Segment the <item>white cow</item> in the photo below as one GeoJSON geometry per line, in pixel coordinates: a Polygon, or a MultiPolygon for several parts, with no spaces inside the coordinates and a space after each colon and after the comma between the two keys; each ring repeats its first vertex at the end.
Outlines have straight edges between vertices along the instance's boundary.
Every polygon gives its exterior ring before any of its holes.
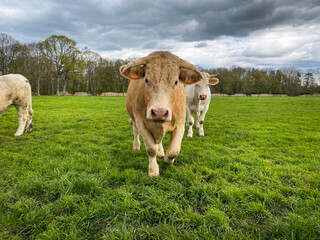
{"type": "Polygon", "coordinates": [[[187,115],[187,123],[189,126],[188,137],[193,137],[193,130],[194,118],[192,114],[195,114],[197,118],[196,124],[196,128],[199,128],[199,136],[204,137],[204,132],[203,125],[205,116],[208,110],[211,98],[211,94],[210,90],[209,85],[216,85],[219,81],[219,79],[215,77],[217,75],[210,75],[204,72],[201,72],[202,80],[194,85],[185,85],[186,95],[186,99],[187,107],[186,105],[187,115]]]}
{"type": "Polygon", "coordinates": [[[32,114],[33,116],[32,104],[31,87],[29,81],[23,76],[19,74],[10,74],[6,75],[0,76],[0,116],[12,105],[16,106],[17,116],[18,114],[19,125],[17,130],[14,136],[21,136],[24,131],[26,125],[26,132],[32,132],[32,114]]]}

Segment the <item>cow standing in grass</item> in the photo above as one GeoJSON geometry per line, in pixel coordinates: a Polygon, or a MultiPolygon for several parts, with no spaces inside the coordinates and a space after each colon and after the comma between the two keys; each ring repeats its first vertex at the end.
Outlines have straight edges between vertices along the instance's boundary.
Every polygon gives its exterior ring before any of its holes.
{"type": "Polygon", "coordinates": [[[197,68],[191,64],[166,51],[154,52],[147,56],[131,62],[126,65],[120,67],[120,71],[121,75],[130,80],[126,98],[126,107],[131,120],[134,136],[133,149],[140,149],[139,133],[142,136],[149,159],[149,177],[159,176],[159,167],[155,157],[164,158],[165,163],[172,164],[180,149],[185,127],[185,116],[186,102],[184,84],[193,84],[201,80],[201,74],[197,68]],[[162,140],[168,131],[172,135],[165,155],[162,144],[162,140]]]}
{"type": "Polygon", "coordinates": [[[19,125],[17,130],[14,136],[21,136],[23,133],[26,125],[26,132],[32,132],[32,114],[33,116],[32,104],[31,87],[28,80],[24,76],[17,74],[10,74],[8,75],[0,76],[0,116],[12,105],[16,106],[17,116],[18,114],[19,125]]]}
{"type": "Polygon", "coordinates": [[[204,137],[204,132],[203,125],[205,116],[209,108],[209,105],[211,100],[211,96],[210,85],[216,85],[219,81],[219,79],[215,77],[217,75],[209,75],[208,73],[202,72],[202,81],[201,81],[194,85],[185,87],[186,92],[187,112],[187,123],[189,126],[188,137],[193,137],[193,131],[194,119],[193,114],[195,114],[197,118],[196,123],[196,128],[199,128],[199,136],[204,137]]]}

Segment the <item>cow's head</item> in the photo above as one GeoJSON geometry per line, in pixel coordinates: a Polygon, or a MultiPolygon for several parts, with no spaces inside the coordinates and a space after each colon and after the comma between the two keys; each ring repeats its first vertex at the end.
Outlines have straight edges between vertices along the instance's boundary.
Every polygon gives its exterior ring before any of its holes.
{"type": "Polygon", "coordinates": [[[219,79],[215,77],[219,74],[208,75],[210,74],[203,72],[201,72],[202,77],[202,81],[198,82],[194,87],[195,87],[195,91],[197,95],[198,99],[203,100],[204,100],[208,97],[207,95],[208,93],[207,89],[208,89],[210,85],[214,85],[218,84],[219,80],[219,79]]]}
{"type": "Polygon", "coordinates": [[[183,88],[182,84],[190,85],[199,82],[202,78],[201,74],[197,68],[191,64],[166,51],[160,51],[158,52],[154,52],[147,56],[131,62],[126,65],[120,67],[120,71],[121,75],[130,80],[139,81],[144,81],[147,107],[146,118],[148,120],[158,122],[172,121],[172,114],[173,96],[179,88],[183,88]]]}

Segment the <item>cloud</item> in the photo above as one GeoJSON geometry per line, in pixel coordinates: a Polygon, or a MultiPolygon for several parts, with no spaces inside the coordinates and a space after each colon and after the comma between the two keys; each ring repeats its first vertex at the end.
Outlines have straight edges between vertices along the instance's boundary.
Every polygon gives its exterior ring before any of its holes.
{"type": "MultiPolygon", "coordinates": [[[[269,29],[265,31],[260,30],[251,33],[249,36],[237,38],[233,37],[221,37],[215,40],[209,40],[205,42],[167,42],[168,45],[172,46],[171,51],[180,57],[196,65],[208,68],[230,67],[235,65],[243,67],[278,68],[286,66],[291,67],[298,67],[302,69],[308,70],[308,68],[317,68],[320,64],[320,57],[318,53],[320,52],[320,26],[314,25],[312,26],[302,26],[297,28],[285,27],[277,27],[269,29]]],[[[124,57],[127,58],[142,57],[147,55],[151,52],[157,50],[157,42],[155,42],[146,49],[125,48],[120,51],[105,51],[102,55],[107,58],[111,58],[115,59],[124,57]]],[[[160,41],[165,45],[166,41],[160,41]]]]}
{"type": "Polygon", "coordinates": [[[290,64],[300,66],[314,66],[320,62],[319,56],[315,53],[319,50],[320,39],[316,36],[319,32],[320,14],[320,2],[316,0],[245,0],[241,1],[237,0],[155,0],[151,1],[143,0],[116,1],[106,0],[80,0],[75,2],[70,0],[45,0],[41,1],[1,0],[0,14],[5,21],[0,21],[0,27],[1,31],[10,35],[21,42],[26,43],[43,40],[53,34],[64,35],[76,41],[80,47],[88,46],[92,50],[96,51],[109,58],[116,58],[137,57],[145,55],[154,50],[170,50],[187,58],[199,65],[206,66],[258,65],[263,66],[275,64],[290,64]]]}
{"type": "Polygon", "coordinates": [[[205,42],[202,42],[198,43],[193,47],[198,48],[204,48],[208,46],[209,45],[205,42]]]}

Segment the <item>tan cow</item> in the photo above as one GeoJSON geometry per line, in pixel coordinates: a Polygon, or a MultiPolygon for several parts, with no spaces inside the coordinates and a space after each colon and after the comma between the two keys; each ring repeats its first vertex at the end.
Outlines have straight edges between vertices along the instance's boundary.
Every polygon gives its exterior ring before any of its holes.
{"type": "Polygon", "coordinates": [[[16,106],[17,116],[18,114],[19,125],[17,130],[14,136],[21,136],[24,131],[26,125],[26,132],[32,132],[32,117],[33,113],[32,106],[31,87],[28,80],[23,76],[19,74],[10,74],[6,75],[0,76],[0,116],[12,105],[16,106]]]}
{"type": "Polygon", "coordinates": [[[130,80],[131,80],[127,92],[126,103],[127,110],[130,117],[134,135],[133,149],[140,149],[139,133],[142,136],[149,159],[149,177],[159,176],[159,167],[155,157],[164,158],[165,163],[172,164],[180,151],[181,142],[183,137],[185,125],[186,101],[184,84],[193,84],[201,80],[201,74],[197,68],[191,64],[166,51],[159,51],[152,53],[146,57],[131,62],[126,65],[120,67],[120,71],[121,75],[130,80]],[[165,155],[162,144],[162,140],[168,131],[171,135],[170,141],[165,155]]]}

